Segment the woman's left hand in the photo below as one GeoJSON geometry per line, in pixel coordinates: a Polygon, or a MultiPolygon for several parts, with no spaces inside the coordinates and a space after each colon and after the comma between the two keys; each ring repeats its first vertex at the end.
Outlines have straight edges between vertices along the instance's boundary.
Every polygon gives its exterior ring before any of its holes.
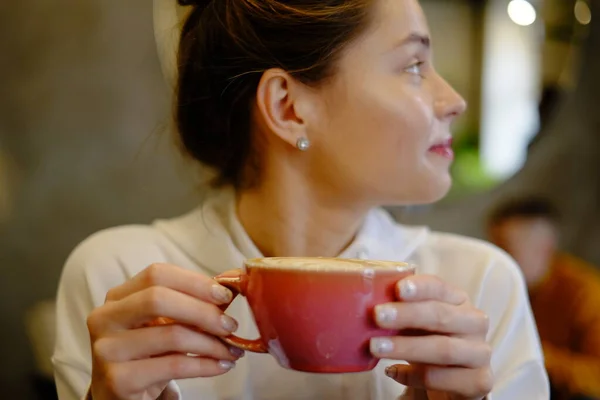
{"type": "Polygon", "coordinates": [[[430,399],[435,398],[454,400],[482,400],[489,394],[493,385],[493,378],[490,365],[492,350],[486,339],[489,326],[488,317],[472,305],[466,293],[451,286],[435,276],[419,275],[406,278],[398,283],[397,297],[401,302],[379,305],[375,309],[376,320],[380,328],[417,331],[418,335],[373,338],[371,342],[371,351],[375,357],[407,361],[408,365],[395,365],[386,369],[386,374],[406,387],[426,389],[430,399]]]}

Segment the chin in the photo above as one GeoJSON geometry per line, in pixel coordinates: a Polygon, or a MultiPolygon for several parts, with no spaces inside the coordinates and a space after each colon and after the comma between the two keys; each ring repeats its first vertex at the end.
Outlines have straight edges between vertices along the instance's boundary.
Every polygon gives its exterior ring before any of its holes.
{"type": "Polygon", "coordinates": [[[423,179],[417,187],[410,188],[410,191],[406,187],[394,196],[394,201],[390,205],[394,206],[409,205],[422,205],[434,203],[444,198],[451,189],[452,181],[450,174],[444,174],[444,176],[438,176],[433,179],[423,179]]]}
{"type": "Polygon", "coordinates": [[[437,186],[435,191],[432,193],[432,197],[429,203],[433,203],[439,201],[445,197],[449,192],[452,186],[452,179],[448,173],[447,179],[446,179],[437,186]]]}
{"type": "Polygon", "coordinates": [[[451,185],[450,184],[446,185],[441,185],[425,189],[421,197],[417,198],[413,204],[431,204],[439,201],[445,197],[448,193],[450,189],[451,185]]]}
{"type": "Polygon", "coordinates": [[[432,194],[431,198],[427,201],[425,202],[429,204],[437,202],[443,199],[448,193],[450,191],[451,185],[447,185],[444,189],[432,194]]]}

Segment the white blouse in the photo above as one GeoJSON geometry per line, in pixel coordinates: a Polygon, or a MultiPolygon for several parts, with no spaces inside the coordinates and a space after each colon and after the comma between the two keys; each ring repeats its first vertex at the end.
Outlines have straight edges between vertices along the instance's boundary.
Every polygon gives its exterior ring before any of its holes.
{"type": "MultiPolygon", "coordinates": [[[[60,400],[74,400],[84,398],[90,383],[91,369],[90,342],[85,319],[93,309],[103,304],[107,291],[129,279],[152,263],[170,263],[211,276],[242,266],[243,259],[261,256],[236,217],[233,194],[222,192],[208,198],[201,207],[179,218],[158,221],[148,226],[125,226],[106,230],[93,235],[76,248],[66,263],[60,282],[57,303],[57,339],[53,360],[58,391],[60,400]]],[[[549,387],[538,337],[521,274],[514,261],[501,251],[486,242],[450,234],[432,232],[424,227],[409,227],[398,224],[383,210],[376,209],[370,213],[355,240],[340,257],[404,261],[419,265],[417,273],[433,274],[466,291],[475,305],[490,317],[489,341],[493,348],[492,366],[496,382],[489,400],[548,400],[549,387]]],[[[324,399],[329,400],[391,400],[403,395],[412,399],[424,398],[385,376],[384,368],[396,362],[383,359],[374,370],[362,373],[329,375],[297,372],[281,368],[271,356],[263,354],[246,354],[232,371],[216,378],[200,378],[171,382],[161,399],[216,400],[324,399]]],[[[244,298],[237,298],[227,312],[241,323],[237,335],[254,339],[258,334],[250,311],[244,298]]]]}

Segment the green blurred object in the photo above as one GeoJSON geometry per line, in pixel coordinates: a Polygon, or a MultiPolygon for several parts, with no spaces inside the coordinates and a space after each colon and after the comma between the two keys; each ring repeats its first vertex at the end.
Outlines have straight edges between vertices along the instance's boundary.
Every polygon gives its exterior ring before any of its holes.
{"type": "Polygon", "coordinates": [[[456,139],[453,146],[455,154],[455,160],[451,170],[453,178],[453,185],[451,190],[447,197],[449,199],[454,199],[472,193],[490,189],[499,183],[498,181],[485,172],[480,159],[480,152],[479,133],[473,129],[456,134],[456,139]]]}

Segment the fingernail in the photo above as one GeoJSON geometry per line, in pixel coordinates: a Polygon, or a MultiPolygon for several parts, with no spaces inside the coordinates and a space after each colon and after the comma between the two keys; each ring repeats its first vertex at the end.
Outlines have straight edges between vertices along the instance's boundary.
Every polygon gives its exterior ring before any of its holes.
{"type": "Polygon", "coordinates": [[[379,323],[389,323],[395,321],[397,317],[397,310],[395,307],[387,305],[377,305],[375,309],[376,318],[379,323]]]}
{"type": "Polygon", "coordinates": [[[230,347],[230,352],[234,357],[239,358],[243,357],[245,355],[245,351],[236,347],[230,347]]]}
{"type": "Polygon", "coordinates": [[[411,280],[409,279],[404,279],[406,280],[402,280],[399,284],[399,289],[400,295],[402,299],[410,299],[414,297],[415,297],[417,291],[417,287],[415,283],[411,280]]]}
{"type": "Polygon", "coordinates": [[[372,353],[383,354],[388,353],[392,351],[394,346],[392,341],[388,339],[382,338],[373,338],[370,343],[371,351],[372,353]]]}
{"type": "Polygon", "coordinates": [[[218,284],[214,284],[211,289],[213,298],[218,301],[223,303],[227,303],[230,302],[233,296],[231,291],[228,289],[218,284]]]}
{"type": "Polygon", "coordinates": [[[390,366],[386,368],[385,371],[386,376],[391,377],[389,378],[394,378],[397,374],[397,368],[394,366],[390,366]]]}
{"type": "Polygon", "coordinates": [[[226,315],[222,315],[221,318],[221,323],[223,328],[229,332],[234,332],[237,330],[238,326],[237,322],[232,318],[226,315]]]}
{"type": "Polygon", "coordinates": [[[218,362],[220,368],[224,370],[230,370],[234,368],[235,367],[235,363],[230,361],[222,360],[218,362]]]}

